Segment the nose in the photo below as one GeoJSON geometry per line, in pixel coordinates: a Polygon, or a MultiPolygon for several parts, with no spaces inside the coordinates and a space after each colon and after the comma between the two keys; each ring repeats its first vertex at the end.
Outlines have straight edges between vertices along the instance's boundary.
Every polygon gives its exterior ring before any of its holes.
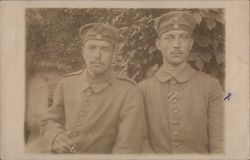
{"type": "Polygon", "coordinates": [[[101,56],[101,50],[100,49],[96,49],[94,53],[93,54],[94,57],[96,58],[100,58],[101,56]]]}
{"type": "Polygon", "coordinates": [[[173,44],[174,42],[174,48],[180,48],[180,41],[178,37],[175,37],[173,44]]]}

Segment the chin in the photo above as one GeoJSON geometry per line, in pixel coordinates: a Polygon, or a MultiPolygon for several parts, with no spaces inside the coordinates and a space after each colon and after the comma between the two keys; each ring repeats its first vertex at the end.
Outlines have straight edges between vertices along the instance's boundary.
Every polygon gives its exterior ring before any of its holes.
{"type": "Polygon", "coordinates": [[[95,75],[99,75],[105,72],[103,71],[105,70],[92,70],[93,74],[95,75]]]}
{"type": "Polygon", "coordinates": [[[103,74],[106,70],[107,69],[99,68],[94,68],[93,67],[92,72],[94,75],[99,75],[103,74]]]}

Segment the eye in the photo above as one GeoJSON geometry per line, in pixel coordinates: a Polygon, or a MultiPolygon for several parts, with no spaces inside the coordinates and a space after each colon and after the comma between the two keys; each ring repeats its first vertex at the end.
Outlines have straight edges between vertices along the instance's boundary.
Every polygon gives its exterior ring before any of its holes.
{"type": "Polygon", "coordinates": [[[190,35],[188,34],[182,34],[181,33],[180,38],[185,39],[189,39],[190,37],[190,35]]]}
{"type": "Polygon", "coordinates": [[[170,40],[174,39],[174,36],[172,35],[167,35],[163,37],[163,40],[170,40]]]}
{"type": "Polygon", "coordinates": [[[111,51],[111,47],[102,47],[102,50],[107,52],[110,51],[111,51]]]}
{"type": "Polygon", "coordinates": [[[97,47],[96,46],[90,45],[86,47],[88,48],[86,49],[93,50],[97,47]]]}

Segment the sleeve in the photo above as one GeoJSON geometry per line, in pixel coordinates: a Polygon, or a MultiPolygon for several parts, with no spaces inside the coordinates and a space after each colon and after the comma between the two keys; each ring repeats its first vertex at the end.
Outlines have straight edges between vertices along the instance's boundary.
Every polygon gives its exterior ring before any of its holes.
{"type": "Polygon", "coordinates": [[[148,131],[147,122],[145,119],[144,123],[145,121],[144,125],[144,129],[143,140],[142,148],[142,152],[146,154],[153,154],[154,152],[149,142],[149,138],[148,131]]]}
{"type": "Polygon", "coordinates": [[[141,91],[143,96],[144,108],[144,130],[143,139],[142,152],[145,153],[154,153],[154,152],[149,142],[149,137],[148,133],[149,134],[147,118],[146,109],[145,97],[145,93],[144,88],[145,90],[145,85],[143,81],[139,83],[139,87],[141,91]]]}
{"type": "Polygon", "coordinates": [[[144,127],[143,124],[143,115],[144,111],[143,110],[143,103],[142,96],[138,88],[139,87],[134,87],[133,89],[128,92],[127,93],[125,97],[123,105],[120,112],[118,135],[116,139],[116,142],[113,148],[112,152],[115,153],[140,153],[142,149],[142,143],[144,127]]]}
{"type": "Polygon", "coordinates": [[[208,102],[209,100],[208,113],[208,127],[209,149],[210,153],[223,153],[224,151],[224,107],[223,102],[224,104],[223,98],[224,92],[218,80],[216,79],[214,79],[210,86],[209,97],[208,102]]]}
{"type": "Polygon", "coordinates": [[[63,101],[63,96],[62,81],[60,81],[57,86],[54,93],[53,101],[53,105],[50,107],[48,109],[44,115],[41,122],[41,137],[43,152],[47,152],[45,151],[46,149],[48,153],[52,151],[52,145],[56,136],[63,131],[64,131],[64,127],[65,117],[63,101]]]}

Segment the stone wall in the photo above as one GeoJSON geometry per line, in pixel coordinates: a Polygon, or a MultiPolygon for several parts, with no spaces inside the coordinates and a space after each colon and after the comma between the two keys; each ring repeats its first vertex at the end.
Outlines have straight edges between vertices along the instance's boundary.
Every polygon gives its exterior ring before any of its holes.
{"type": "Polygon", "coordinates": [[[27,78],[26,85],[26,106],[25,127],[25,138],[27,143],[31,142],[39,136],[40,132],[40,124],[41,118],[45,111],[52,103],[53,92],[58,82],[62,77],[62,75],[56,72],[39,72],[33,74],[27,78]]]}

